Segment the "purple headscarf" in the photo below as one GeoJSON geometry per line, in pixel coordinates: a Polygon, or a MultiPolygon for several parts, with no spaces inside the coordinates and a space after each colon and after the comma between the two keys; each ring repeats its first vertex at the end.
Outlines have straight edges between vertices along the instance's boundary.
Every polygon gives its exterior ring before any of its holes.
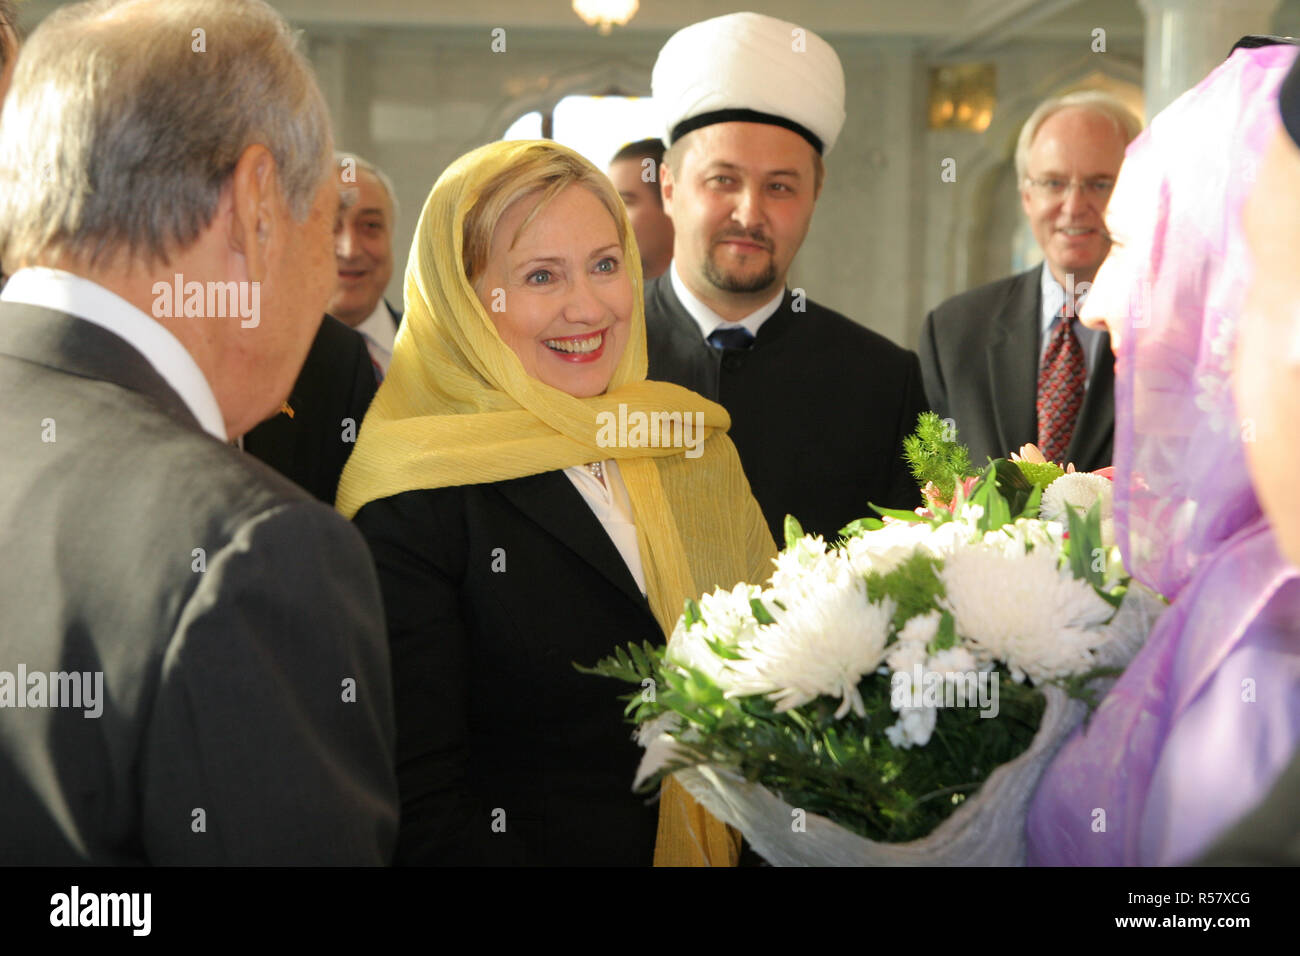
{"type": "Polygon", "coordinates": [[[1084,727],[1068,740],[1044,776],[1032,804],[1027,825],[1031,865],[1161,865],[1187,862],[1261,798],[1300,745],[1300,573],[1282,558],[1253,491],[1242,446],[1252,426],[1239,420],[1231,392],[1231,369],[1239,315],[1252,269],[1239,218],[1266,144],[1279,125],[1277,92],[1297,53],[1292,45],[1242,49],[1159,115],[1130,147],[1109,207],[1116,243],[1083,312],[1106,316],[1122,330],[1116,359],[1115,496],[1117,538],[1131,574],[1172,601],[1144,647],[1084,727]]]}

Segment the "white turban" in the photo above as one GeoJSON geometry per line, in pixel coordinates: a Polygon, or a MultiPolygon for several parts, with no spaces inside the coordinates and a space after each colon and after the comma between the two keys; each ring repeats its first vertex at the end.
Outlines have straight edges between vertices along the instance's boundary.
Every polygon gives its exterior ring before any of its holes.
{"type": "Polygon", "coordinates": [[[652,92],[663,126],[666,146],[693,129],[714,123],[735,121],[764,122],[789,128],[809,141],[823,156],[831,151],[845,120],[845,80],[840,60],[829,44],[815,34],[793,24],[763,15],[743,11],[689,25],[672,36],[661,50],[652,72],[652,92]]]}

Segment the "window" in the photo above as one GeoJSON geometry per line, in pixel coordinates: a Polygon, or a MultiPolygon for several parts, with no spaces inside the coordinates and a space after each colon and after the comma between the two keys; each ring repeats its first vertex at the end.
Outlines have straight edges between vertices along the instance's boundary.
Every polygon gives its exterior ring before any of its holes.
{"type": "Polygon", "coordinates": [[[543,121],[542,113],[538,111],[533,111],[522,116],[515,120],[502,136],[502,140],[537,139],[544,138],[542,133],[543,121]]]}
{"type": "Polygon", "coordinates": [[[582,154],[600,169],[606,169],[614,153],[626,143],[663,135],[651,98],[612,93],[607,95],[573,95],[565,97],[547,112],[533,111],[517,119],[506,132],[502,139],[552,138],[582,154]]]}

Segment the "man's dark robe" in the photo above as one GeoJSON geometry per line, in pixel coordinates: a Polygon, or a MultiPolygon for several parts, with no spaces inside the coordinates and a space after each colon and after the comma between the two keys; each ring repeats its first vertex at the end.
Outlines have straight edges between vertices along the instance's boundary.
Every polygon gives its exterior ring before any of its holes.
{"type": "Polygon", "coordinates": [[[332,317],[325,316],[287,402],[294,414],[282,411],[245,434],[242,447],[328,505],[333,506],[340,474],[353,448],[363,417],[377,389],[375,373],[363,336],[332,317]]]}
{"type": "Polygon", "coordinates": [[[914,431],[919,413],[926,407],[917,355],[839,314],[786,291],[778,310],[764,322],[749,350],[717,350],[706,342],[698,325],[677,298],[668,273],[647,284],[646,311],[650,378],[678,383],[722,404],[732,416],[732,437],[753,490],[778,544],[784,542],[784,516],[792,513],[807,531],[833,539],[839,530],[857,518],[874,515],[870,504],[910,510],[920,504],[920,491],[902,458],[902,439],[914,431]]]}

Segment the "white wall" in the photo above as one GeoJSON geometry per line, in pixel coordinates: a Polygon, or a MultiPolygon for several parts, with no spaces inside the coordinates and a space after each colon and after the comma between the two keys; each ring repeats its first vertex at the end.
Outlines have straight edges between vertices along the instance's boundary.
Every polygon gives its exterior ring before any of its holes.
{"type": "MultiPolygon", "coordinates": [[[[911,348],[926,312],[949,295],[1010,271],[1010,237],[1019,222],[1013,179],[1006,173],[1018,127],[1039,100],[1097,75],[1141,88],[1143,17],[1133,0],[963,2],[957,0],[753,0],[752,9],[798,20],[833,43],[846,68],[849,119],[829,162],[827,182],[811,230],[789,278],[792,287],[911,348]],[[985,134],[928,131],[925,124],[929,68],[948,62],[991,62],[996,66],[998,100],[992,126],[985,134]],[[1107,53],[1091,52],[1092,30],[1107,29],[1107,53]],[[943,159],[957,162],[957,182],[940,180],[943,159]]],[[[562,0],[553,9],[527,0],[272,0],[303,32],[333,114],[339,147],[363,154],[387,170],[397,184],[401,213],[396,232],[398,265],[388,294],[400,303],[403,267],[418,214],[437,175],[459,154],[499,136],[515,117],[573,92],[605,92],[611,85],[648,95],[651,66],[664,39],[691,19],[725,13],[720,0],[668,0],[645,4],[632,25],[605,38],[577,23],[562,0]],[[491,30],[497,24],[506,29],[506,53],[493,53],[491,30]]],[[[1300,33],[1300,0],[1283,0],[1274,21],[1275,33],[1300,33]]],[[[21,21],[28,30],[60,0],[30,0],[21,21]]]]}
{"type": "MultiPolygon", "coordinates": [[[[1077,39],[1027,42],[978,58],[997,67],[998,109],[988,134],[927,131],[928,63],[916,38],[828,37],[845,63],[849,120],[828,162],[828,177],[812,227],[790,276],[790,285],[804,288],[810,297],[910,347],[928,308],[971,283],[993,278],[1010,263],[1005,234],[994,251],[981,244],[999,210],[982,191],[1007,163],[1019,124],[1040,99],[1096,70],[1140,82],[1140,45],[1096,55],[1089,52],[1086,32],[1077,39]],[[957,183],[940,181],[941,162],[948,156],[957,160],[957,183]]],[[[357,151],[383,167],[397,183],[402,212],[397,231],[398,262],[404,261],[420,208],[440,171],[461,153],[498,136],[517,115],[552,104],[568,92],[601,92],[613,86],[648,95],[650,70],[665,35],[645,31],[602,37],[588,31],[506,30],[506,52],[493,53],[488,29],[407,28],[401,31],[320,28],[309,31],[309,48],[334,114],[340,148],[357,151]]],[[[1014,194],[1000,194],[1001,222],[1014,218],[1014,194]]],[[[401,299],[400,267],[389,291],[394,302],[401,299]]]]}

